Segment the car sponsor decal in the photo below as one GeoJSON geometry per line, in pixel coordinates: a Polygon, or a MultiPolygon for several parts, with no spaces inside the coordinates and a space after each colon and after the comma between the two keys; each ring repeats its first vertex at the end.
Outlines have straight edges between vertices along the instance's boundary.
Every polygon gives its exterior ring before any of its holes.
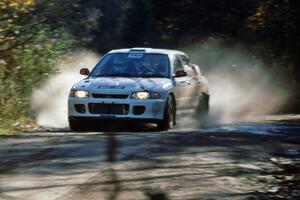
{"type": "Polygon", "coordinates": [[[159,85],[160,84],[162,83],[157,81],[157,80],[151,78],[147,80],[151,85],[152,83],[152,88],[153,88],[159,85]]]}
{"type": "Polygon", "coordinates": [[[146,88],[142,83],[140,78],[130,78],[133,80],[137,83],[142,90],[145,90],[146,88]]]}
{"type": "Polygon", "coordinates": [[[115,85],[99,85],[98,88],[101,89],[125,89],[125,86],[115,85]]]}
{"type": "Polygon", "coordinates": [[[172,85],[171,83],[166,83],[162,86],[164,90],[165,89],[169,89],[173,86],[172,85]]]}
{"type": "Polygon", "coordinates": [[[128,54],[128,58],[133,59],[139,59],[143,58],[143,56],[144,54],[140,52],[131,52],[128,54]]]}

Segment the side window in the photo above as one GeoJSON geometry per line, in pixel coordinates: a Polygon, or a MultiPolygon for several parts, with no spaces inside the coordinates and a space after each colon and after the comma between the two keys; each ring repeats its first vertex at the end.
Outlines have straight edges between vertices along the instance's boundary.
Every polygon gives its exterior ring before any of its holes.
{"type": "Polygon", "coordinates": [[[198,74],[196,69],[195,66],[192,65],[191,67],[192,69],[192,76],[197,76],[198,74]]]}
{"type": "Polygon", "coordinates": [[[180,55],[181,59],[183,63],[183,65],[190,65],[190,61],[189,58],[184,55],[180,55]]]}
{"type": "Polygon", "coordinates": [[[182,64],[178,56],[176,54],[173,59],[175,60],[173,60],[174,66],[174,72],[180,69],[184,70],[182,69],[184,69],[182,64]]]}

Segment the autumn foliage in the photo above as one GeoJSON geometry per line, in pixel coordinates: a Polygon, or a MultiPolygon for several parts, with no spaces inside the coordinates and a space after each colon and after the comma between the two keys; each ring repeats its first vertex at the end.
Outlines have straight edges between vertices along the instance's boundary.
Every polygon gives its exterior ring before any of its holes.
{"type": "Polygon", "coordinates": [[[0,128],[8,128],[17,122],[28,124],[32,117],[28,106],[29,98],[32,88],[46,79],[48,75],[54,72],[54,63],[61,55],[80,48],[87,48],[102,53],[114,48],[141,46],[147,46],[163,48],[180,48],[199,42],[204,41],[208,38],[217,38],[223,41],[228,46],[243,45],[255,56],[259,56],[266,62],[268,67],[285,80],[286,84],[290,85],[294,92],[294,98],[299,97],[300,85],[299,50],[300,46],[299,15],[300,4],[298,0],[242,0],[238,1],[206,0],[181,0],[175,1],[165,0],[30,0],[0,0],[0,7],[0,128]]]}

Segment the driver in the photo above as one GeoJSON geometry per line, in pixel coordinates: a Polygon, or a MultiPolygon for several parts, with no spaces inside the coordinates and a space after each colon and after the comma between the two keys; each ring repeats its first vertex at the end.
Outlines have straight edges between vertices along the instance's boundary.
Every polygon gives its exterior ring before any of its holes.
{"type": "Polygon", "coordinates": [[[128,65],[126,57],[122,56],[118,56],[114,58],[113,63],[113,69],[115,73],[126,73],[127,69],[128,69],[128,65]]]}
{"type": "Polygon", "coordinates": [[[165,67],[164,63],[160,60],[154,59],[152,56],[152,60],[148,59],[145,59],[143,63],[144,71],[145,74],[150,75],[163,75],[165,74],[164,70],[165,72],[165,67]]]}
{"type": "Polygon", "coordinates": [[[153,74],[153,70],[151,60],[147,57],[146,57],[143,62],[142,67],[143,65],[143,73],[148,74],[150,73],[153,74]]]}

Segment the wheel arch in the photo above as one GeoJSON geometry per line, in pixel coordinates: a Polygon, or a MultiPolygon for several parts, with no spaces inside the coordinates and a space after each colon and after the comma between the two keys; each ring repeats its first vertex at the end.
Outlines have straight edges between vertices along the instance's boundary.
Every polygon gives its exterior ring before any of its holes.
{"type": "Polygon", "coordinates": [[[173,100],[175,108],[176,110],[176,101],[175,94],[172,92],[170,92],[168,96],[171,96],[173,100]]]}

